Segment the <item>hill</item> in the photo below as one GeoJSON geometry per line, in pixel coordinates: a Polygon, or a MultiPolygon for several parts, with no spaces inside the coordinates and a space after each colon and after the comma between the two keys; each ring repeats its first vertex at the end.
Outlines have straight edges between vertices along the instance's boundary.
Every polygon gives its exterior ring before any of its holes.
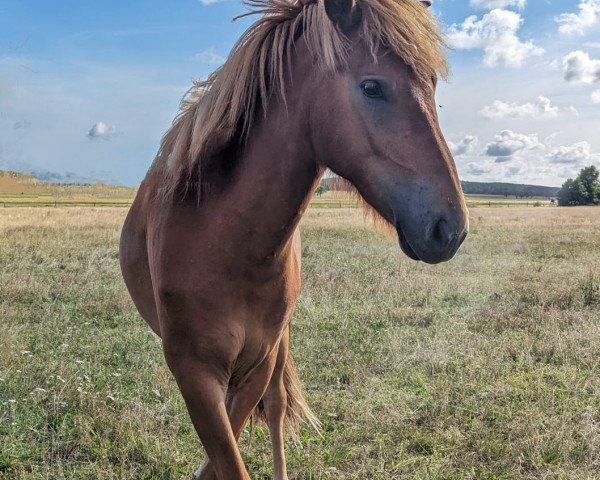
{"type": "Polygon", "coordinates": [[[7,171],[0,171],[0,195],[4,196],[21,195],[43,195],[49,193],[43,188],[43,183],[36,179],[32,176],[15,172],[7,171]]]}
{"type": "MultiPolygon", "coordinates": [[[[547,198],[552,198],[556,197],[560,187],[552,187],[522,184],[504,183],[491,183],[463,181],[461,182],[463,190],[466,195],[489,196],[500,196],[522,198],[542,197],[547,198]]],[[[338,177],[327,177],[322,180],[321,185],[325,190],[344,191],[351,189],[348,183],[344,180],[338,177]]]]}
{"type": "Polygon", "coordinates": [[[67,201],[72,202],[97,202],[101,203],[126,202],[132,200],[136,192],[136,188],[98,183],[89,184],[45,182],[37,179],[32,175],[9,171],[0,171],[0,197],[4,203],[42,203],[67,201]]]}
{"type": "Polygon", "coordinates": [[[463,192],[467,195],[495,195],[509,197],[525,198],[538,197],[555,198],[560,188],[558,187],[552,187],[532,185],[507,183],[490,183],[462,181],[463,192]]]}

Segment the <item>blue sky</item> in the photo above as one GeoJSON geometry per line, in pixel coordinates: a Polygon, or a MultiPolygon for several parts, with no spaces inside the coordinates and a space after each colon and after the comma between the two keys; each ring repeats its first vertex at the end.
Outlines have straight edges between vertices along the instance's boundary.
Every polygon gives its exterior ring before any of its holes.
{"type": "MultiPolygon", "coordinates": [[[[51,179],[96,179],[134,185],[142,179],[155,154],[160,138],[177,112],[178,103],[194,79],[203,78],[221,63],[250,20],[231,22],[233,17],[247,10],[237,1],[162,0],[106,1],[102,2],[2,0],[0,7],[0,168],[29,171],[51,179]]],[[[438,98],[442,128],[455,155],[461,178],[469,180],[523,182],[557,185],[586,165],[600,162],[600,0],[436,0],[433,9],[441,19],[453,50],[450,54],[453,75],[449,82],[439,86],[438,98]]]]}

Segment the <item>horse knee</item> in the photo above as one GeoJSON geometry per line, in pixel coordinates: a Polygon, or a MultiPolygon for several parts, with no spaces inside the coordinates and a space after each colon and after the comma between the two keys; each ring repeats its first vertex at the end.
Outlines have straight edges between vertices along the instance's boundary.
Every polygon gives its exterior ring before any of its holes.
{"type": "Polygon", "coordinates": [[[161,319],[163,353],[168,366],[180,384],[186,377],[201,376],[208,376],[216,379],[226,386],[229,382],[233,368],[242,346],[242,337],[235,329],[235,325],[226,331],[220,330],[214,326],[220,322],[198,320],[198,315],[193,313],[177,312],[177,315],[164,315],[161,319]]]}

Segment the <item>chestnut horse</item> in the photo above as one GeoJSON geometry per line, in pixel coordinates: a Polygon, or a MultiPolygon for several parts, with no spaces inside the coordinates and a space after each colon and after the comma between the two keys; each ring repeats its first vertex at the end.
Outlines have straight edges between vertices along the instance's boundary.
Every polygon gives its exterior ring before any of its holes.
{"type": "Polygon", "coordinates": [[[156,158],[141,186],[122,230],[120,253],[122,272],[136,308],[161,339],[166,361],[176,380],[208,457],[194,479],[250,479],[236,444],[249,417],[257,410],[266,418],[272,441],[275,480],[287,480],[284,452],[284,425],[304,419],[317,424],[303,397],[289,349],[289,326],[300,287],[300,247],[299,222],[327,167],[353,185],[363,200],[397,231],[401,249],[411,258],[433,264],[451,259],[468,232],[468,216],[454,162],[439,128],[434,97],[437,78],[447,74],[443,40],[434,19],[418,0],[250,0],[260,18],[239,40],[224,65],[206,80],[194,86],[182,104],[182,110],[163,139],[156,158]]]}

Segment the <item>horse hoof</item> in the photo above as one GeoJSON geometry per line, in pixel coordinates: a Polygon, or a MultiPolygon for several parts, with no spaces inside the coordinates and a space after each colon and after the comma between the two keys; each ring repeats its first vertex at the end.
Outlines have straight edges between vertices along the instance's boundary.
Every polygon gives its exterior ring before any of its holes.
{"type": "Polygon", "coordinates": [[[192,480],[199,480],[201,477],[202,467],[200,467],[192,474],[191,479],[192,480]]]}

